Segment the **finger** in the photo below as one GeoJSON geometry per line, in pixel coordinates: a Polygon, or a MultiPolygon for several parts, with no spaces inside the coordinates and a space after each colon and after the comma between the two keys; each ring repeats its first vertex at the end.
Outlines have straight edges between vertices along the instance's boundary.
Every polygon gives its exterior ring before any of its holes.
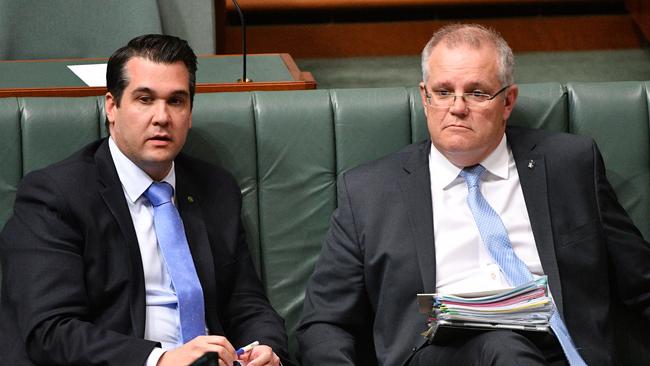
{"type": "Polygon", "coordinates": [[[236,354],[231,344],[225,337],[217,336],[200,336],[187,343],[184,347],[189,347],[194,352],[200,352],[201,355],[208,352],[214,352],[220,361],[222,361],[227,365],[231,365],[236,358],[236,354]]]}
{"type": "Polygon", "coordinates": [[[251,355],[250,357],[251,353],[249,350],[249,352],[245,352],[245,353],[237,357],[240,359],[246,362],[250,361],[251,355]]]}
{"type": "Polygon", "coordinates": [[[219,359],[224,361],[227,365],[232,365],[233,363],[237,358],[236,354],[231,352],[229,352],[224,348],[220,346],[216,346],[220,348],[220,352],[218,352],[219,358],[219,359]]]}
{"type": "Polygon", "coordinates": [[[271,348],[267,346],[258,346],[253,349],[250,353],[250,358],[251,362],[249,362],[249,366],[260,366],[269,364],[272,360],[274,354],[271,348]]]}
{"type": "Polygon", "coordinates": [[[205,342],[212,344],[219,345],[225,348],[229,353],[236,354],[236,351],[232,344],[230,343],[228,339],[222,336],[201,336],[201,338],[203,338],[205,342]]]}

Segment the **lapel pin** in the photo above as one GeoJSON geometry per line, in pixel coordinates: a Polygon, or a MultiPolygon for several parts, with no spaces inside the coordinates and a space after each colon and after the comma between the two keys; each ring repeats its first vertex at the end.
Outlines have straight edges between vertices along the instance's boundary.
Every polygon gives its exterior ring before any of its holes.
{"type": "Polygon", "coordinates": [[[530,169],[533,169],[535,165],[535,164],[534,160],[529,160],[527,167],[530,169]]]}
{"type": "Polygon", "coordinates": [[[193,203],[194,201],[194,200],[193,196],[187,196],[187,200],[189,203],[193,203]]]}

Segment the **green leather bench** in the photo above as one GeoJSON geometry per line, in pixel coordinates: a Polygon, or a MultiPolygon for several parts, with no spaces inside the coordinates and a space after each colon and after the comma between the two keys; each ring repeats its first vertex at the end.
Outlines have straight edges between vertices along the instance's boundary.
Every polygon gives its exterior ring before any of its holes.
{"type": "MultiPolygon", "coordinates": [[[[272,303],[285,319],[291,338],[291,347],[295,350],[293,334],[301,313],[304,287],[320,251],[321,242],[336,204],[336,178],[338,174],[363,162],[380,157],[427,136],[426,125],[417,88],[385,88],[381,89],[348,89],[284,92],[220,93],[196,95],[193,124],[186,148],[188,153],[223,166],[231,171],[240,183],[244,198],[244,218],[256,266],[272,303]]],[[[620,199],[646,238],[650,239],[650,149],[649,82],[619,82],[615,83],[575,83],[563,85],[555,83],[521,85],[520,98],[509,123],[588,135],[596,139],[604,155],[609,177],[620,199]]],[[[104,135],[103,98],[0,98],[0,226],[4,225],[11,212],[17,184],[23,175],[32,170],[62,159],[88,142],[104,135]]],[[[650,364],[650,347],[647,343],[648,323],[639,318],[630,319],[627,311],[616,311],[616,321],[619,325],[620,360],[623,365],[650,364]]]]}

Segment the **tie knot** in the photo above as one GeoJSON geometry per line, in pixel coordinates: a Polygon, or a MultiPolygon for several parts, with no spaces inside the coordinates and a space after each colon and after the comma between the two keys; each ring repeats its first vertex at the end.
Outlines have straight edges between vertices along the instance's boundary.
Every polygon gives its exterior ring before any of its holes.
{"type": "Polygon", "coordinates": [[[165,203],[170,202],[173,195],[174,188],[167,182],[153,182],[149,187],[143,194],[151,203],[154,206],[159,206],[165,203]]]}
{"type": "Polygon", "coordinates": [[[480,179],[482,175],[487,171],[482,165],[478,164],[473,166],[463,168],[459,175],[464,178],[469,188],[470,187],[474,187],[479,185],[480,179]]]}

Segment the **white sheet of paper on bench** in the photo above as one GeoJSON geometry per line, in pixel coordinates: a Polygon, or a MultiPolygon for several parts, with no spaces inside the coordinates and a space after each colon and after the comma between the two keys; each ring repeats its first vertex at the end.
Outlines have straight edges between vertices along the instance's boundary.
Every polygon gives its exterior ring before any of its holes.
{"type": "Polygon", "coordinates": [[[67,65],[68,68],[88,86],[93,87],[106,87],[106,75],[107,63],[102,63],[100,64],[91,64],[71,65],[67,65]]]}

